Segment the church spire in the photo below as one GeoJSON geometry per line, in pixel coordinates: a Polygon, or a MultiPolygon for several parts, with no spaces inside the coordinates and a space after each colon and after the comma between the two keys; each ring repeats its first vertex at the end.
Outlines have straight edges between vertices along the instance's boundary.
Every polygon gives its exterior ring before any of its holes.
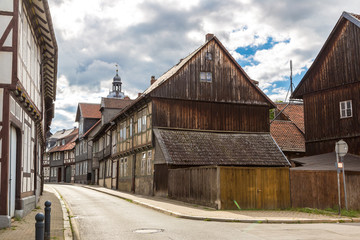
{"type": "Polygon", "coordinates": [[[124,94],[125,93],[121,92],[121,86],[122,84],[120,76],[118,74],[118,66],[116,63],[116,74],[113,79],[112,85],[112,89],[107,97],[110,98],[118,98],[122,99],[124,98],[124,94]]]}

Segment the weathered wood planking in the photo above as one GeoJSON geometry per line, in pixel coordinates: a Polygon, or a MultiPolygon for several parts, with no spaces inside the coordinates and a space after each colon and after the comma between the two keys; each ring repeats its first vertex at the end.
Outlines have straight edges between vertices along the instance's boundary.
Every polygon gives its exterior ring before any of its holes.
{"type": "Polygon", "coordinates": [[[169,197],[184,201],[222,209],[237,209],[234,199],[242,209],[281,209],[290,207],[289,168],[274,168],[228,167],[200,167],[198,168],[174,169],[169,170],[169,197]]]}
{"type": "Polygon", "coordinates": [[[342,18],[317,58],[298,86],[294,93],[295,97],[299,97],[304,99],[304,111],[306,135],[306,155],[313,155],[334,151],[335,142],[342,138],[349,144],[349,152],[360,155],[360,93],[360,32],[360,28],[345,18],[342,18]],[[349,118],[340,118],[340,109],[339,102],[348,100],[352,100],[352,112],[353,116],[349,118]]]}
{"type": "Polygon", "coordinates": [[[309,94],[304,96],[304,112],[306,135],[305,135],[307,155],[312,155],[334,151],[335,142],[340,138],[343,138],[349,145],[349,152],[351,153],[360,155],[360,151],[359,140],[354,139],[350,139],[356,137],[359,139],[360,135],[360,82],[345,86],[329,91],[324,91],[320,94],[309,94]],[[353,110],[353,116],[349,118],[340,118],[340,112],[339,101],[352,100],[353,110]]]}
{"type": "Polygon", "coordinates": [[[220,187],[221,209],[236,209],[237,207],[234,202],[234,199],[239,205],[241,209],[282,209],[290,207],[290,196],[289,173],[289,168],[246,168],[224,167],[220,167],[220,187]]]}
{"type": "Polygon", "coordinates": [[[259,90],[252,84],[248,78],[227,55],[219,44],[213,39],[202,49],[187,63],[165,83],[158,87],[151,93],[151,97],[171,98],[176,99],[201,101],[242,103],[264,105],[270,106],[269,102],[259,90]],[[200,72],[212,72],[212,83],[200,81],[200,72]],[[205,56],[208,52],[212,53],[212,60],[206,60],[205,56]]]}
{"type": "MultiPolygon", "coordinates": [[[[293,208],[298,208],[306,207],[324,209],[329,208],[334,208],[338,207],[338,200],[337,175],[336,171],[301,171],[297,170],[295,171],[290,171],[291,199],[293,208]]],[[[346,185],[348,201],[348,208],[356,210],[360,209],[360,205],[359,201],[360,197],[360,192],[359,188],[360,180],[360,172],[345,172],[346,180],[346,185]]],[[[342,174],[340,175],[341,203],[344,209],[345,207],[342,174]]]]}
{"type": "Polygon", "coordinates": [[[235,104],[219,103],[215,103],[169,99],[153,99],[153,126],[158,127],[166,127],[191,129],[214,130],[240,131],[255,132],[269,132],[269,112],[267,106],[255,106],[235,104]]]}

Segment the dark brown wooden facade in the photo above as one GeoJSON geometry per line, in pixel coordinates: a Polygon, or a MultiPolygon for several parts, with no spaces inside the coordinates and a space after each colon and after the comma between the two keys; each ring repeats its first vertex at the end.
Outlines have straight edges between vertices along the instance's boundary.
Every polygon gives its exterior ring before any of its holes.
{"type": "MultiPolygon", "coordinates": [[[[150,87],[115,117],[111,121],[115,125],[106,133],[99,133],[98,138],[109,136],[111,143],[111,153],[108,159],[102,157],[99,161],[99,179],[98,184],[107,187],[116,188],[122,191],[130,191],[140,194],[149,195],[168,196],[168,180],[169,169],[186,167],[159,160],[162,153],[154,129],[162,129],[200,132],[217,131],[227,135],[235,133],[241,134],[246,133],[270,134],[269,123],[269,109],[275,107],[274,103],[268,98],[246,74],[217,38],[212,35],[207,35],[206,42],[196,50],[173,67],[155,81],[152,76],[150,87]],[[211,77],[204,80],[204,74],[211,77]]],[[[202,162],[191,164],[191,166],[204,166],[209,165],[209,158],[202,162]]],[[[94,146],[104,146],[94,138],[94,146]]],[[[99,152],[103,148],[99,147],[99,152]]],[[[283,166],[288,167],[287,163],[283,166]]]]}
{"type": "Polygon", "coordinates": [[[304,105],[306,152],[307,156],[329,152],[333,152],[335,147],[335,142],[341,139],[345,140],[349,146],[349,152],[355,154],[360,155],[360,80],[360,19],[359,15],[351,14],[344,12],[312,65],[294,92],[293,97],[304,99],[304,105]],[[340,118],[340,101],[352,101],[352,117],[340,118]]]}

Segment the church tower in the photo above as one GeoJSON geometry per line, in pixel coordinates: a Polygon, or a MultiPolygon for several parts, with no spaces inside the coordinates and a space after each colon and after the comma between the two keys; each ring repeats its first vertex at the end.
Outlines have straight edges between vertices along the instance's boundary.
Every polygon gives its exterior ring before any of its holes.
{"type": "Polygon", "coordinates": [[[118,74],[118,69],[116,69],[116,74],[113,79],[112,85],[112,89],[107,97],[108,98],[116,98],[123,99],[125,96],[123,92],[121,92],[121,86],[122,84],[120,76],[118,74]]]}

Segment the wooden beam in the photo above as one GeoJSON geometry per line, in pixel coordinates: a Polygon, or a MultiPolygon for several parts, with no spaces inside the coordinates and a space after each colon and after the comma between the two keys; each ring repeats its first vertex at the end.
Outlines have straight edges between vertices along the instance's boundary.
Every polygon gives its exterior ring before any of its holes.
{"type": "Polygon", "coordinates": [[[0,47],[3,47],[3,45],[8,36],[10,32],[13,28],[14,26],[14,22],[13,18],[12,18],[4,32],[3,36],[0,39],[0,47]]]}

